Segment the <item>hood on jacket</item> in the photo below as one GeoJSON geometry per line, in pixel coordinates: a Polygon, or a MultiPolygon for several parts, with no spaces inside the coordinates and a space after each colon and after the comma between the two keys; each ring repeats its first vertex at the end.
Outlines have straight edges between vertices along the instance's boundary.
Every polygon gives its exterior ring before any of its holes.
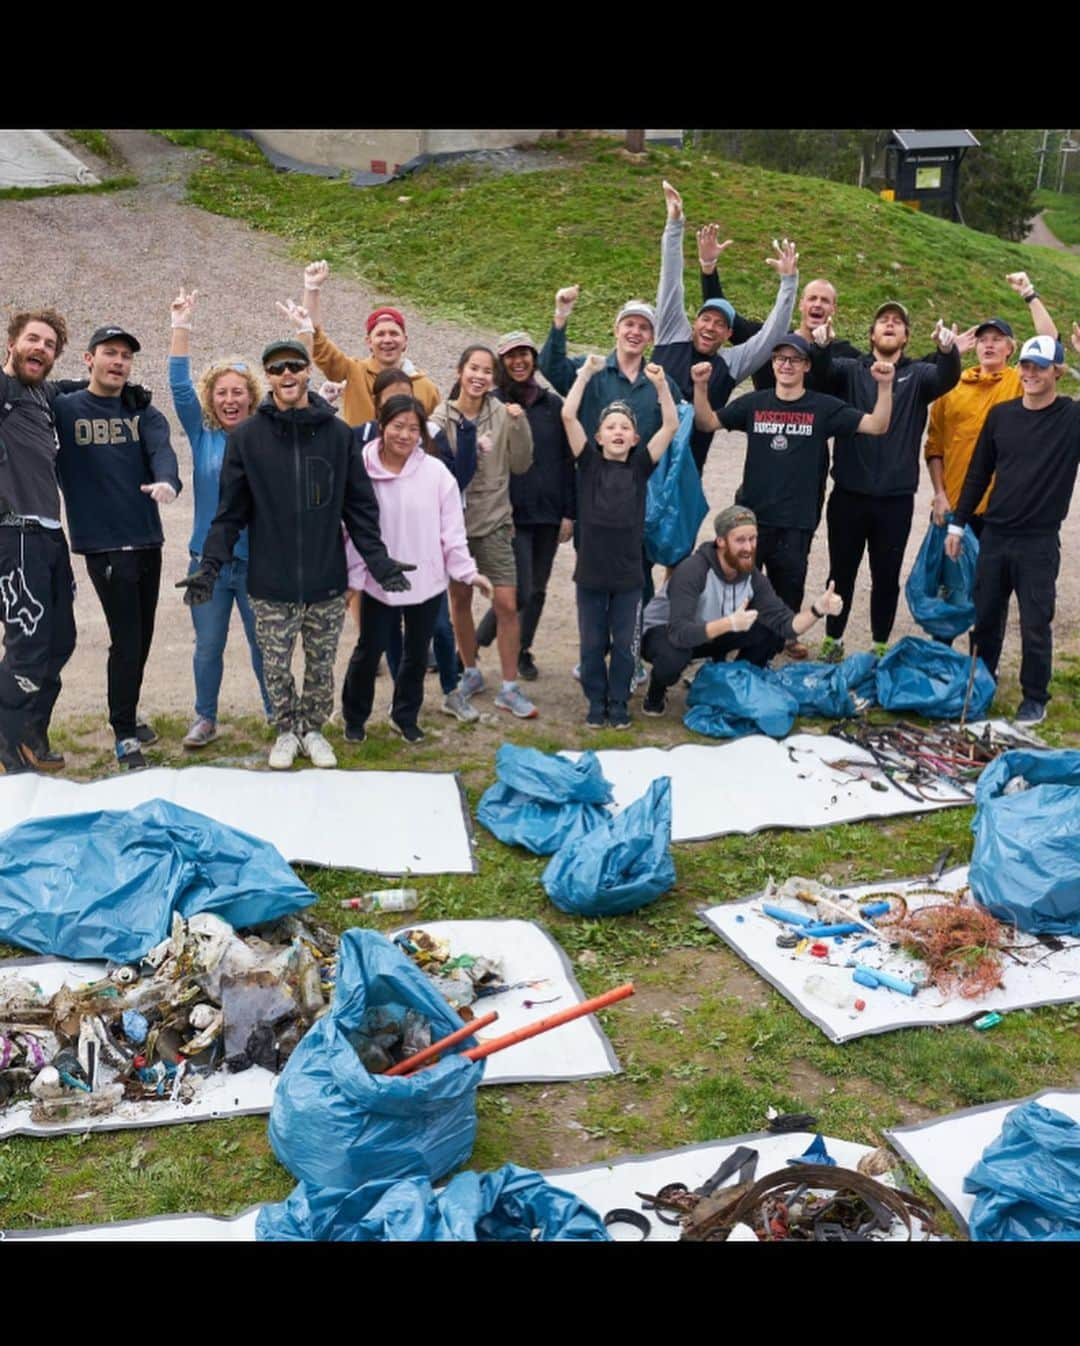
{"type": "Polygon", "coordinates": [[[335,419],[336,413],[335,408],[317,393],[309,392],[309,404],[305,407],[283,411],[276,406],[272,394],[267,393],[257,407],[256,414],[263,415],[276,424],[279,431],[294,425],[314,427],[326,421],[335,419]]]}
{"type": "Polygon", "coordinates": [[[382,438],[373,438],[365,444],[362,451],[365,467],[371,480],[399,480],[407,478],[418,472],[426,455],[422,447],[416,447],[404,464],[400,473],[393,473],[386,469],[381,460],[379,453],[382,438]]]}

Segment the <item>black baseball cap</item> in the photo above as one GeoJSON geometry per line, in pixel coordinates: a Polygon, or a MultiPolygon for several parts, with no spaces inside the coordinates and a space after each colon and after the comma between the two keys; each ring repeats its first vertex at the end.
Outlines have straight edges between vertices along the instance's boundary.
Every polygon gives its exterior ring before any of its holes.
{"type": "Polygon", "coordinates": [[[311,355],[303,343],[296,339],[285,338],[270,342],[264,349],[261,358],[261,363],[265,367],[273,355],[290,355],[302,359],[305,364],[311,364],[311,355]]]}
{"type": "Polygon", "coordinates": [[[1009,323],[1000,317],[993,317],[984,321],[977,326],[975,330],[975,336],[978,337],[982,332],[988,328],[994,328],[1010,339],[1014,339],[1014,333],[1009,323]]]}
{"type": "Polygon", "coordinates": [[[790,332],[775,342],[772,351],[773,355],[782,348],[789,347],[794,349],[806,359],[811,359],[812,353],[810,344],[800,333],[790,332]]]}
{"type": "Polygon", "coordinates": [[[96,329],[89,340],[88,350],[93,351],[100,344],[112,339],[122,339],[129,344],[133,353],[138,353],[141,348],[140,344],[134,336],[123,328],[114,324],[107,324],[96,329]]]}

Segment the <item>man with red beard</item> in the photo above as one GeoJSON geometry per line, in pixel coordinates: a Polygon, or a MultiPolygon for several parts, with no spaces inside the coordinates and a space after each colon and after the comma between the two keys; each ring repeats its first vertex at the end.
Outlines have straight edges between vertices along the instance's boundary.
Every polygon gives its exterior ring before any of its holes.
{"type": "Polygon", "coordinates": [[[651,600],[644,614],[643,657],[653,668],[642,710],[646,715],[661,716],[666,709],[666,693],[693,659],[724,660],[729,653],[762,668],[787,643],[806,633],[820,618],[839,614],[843,605],[831,582],[823,595],[796,614],[777,596],[770,582],[756,566],[757,520],[752,510],[734,504],[719,512],[714,519],[715,543],[704,542],[676,568],[666,587],[651,600]]]}

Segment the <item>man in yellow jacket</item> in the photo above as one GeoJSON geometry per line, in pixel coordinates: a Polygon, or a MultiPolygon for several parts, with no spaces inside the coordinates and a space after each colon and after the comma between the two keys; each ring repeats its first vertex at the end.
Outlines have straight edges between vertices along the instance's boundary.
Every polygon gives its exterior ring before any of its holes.
{"type": "Polygon", "coordinates": [[[314,329],[311,347],[313,359],[329,380],[346,383],[341,409],[342,418],[351,426],[359,426],[376,417],[372,388],[376,378],[384,369],[401,368],[412,380],[413,394],[421,403],[429,416],[442,397],[431,379],[413,365],[406,355],[407,341],[404,317],[398,309],[383,305],[368,314],[365,325],[370,356],[364,359],[347,356],[327,337],[321,326],[321,288],[329,274],[329,264],[324,260],[310,263],[304,270],[304,304],[314,329]]]}
{"type": "MultiPolygon", "coordinates": [[[[1003,318],[991,317],[957,339],[962,354],[974,346],[979,363],[964,371],[956,387],[932,404],[924,453],[935,492],[933,503],[933,522],[943,525],[946,514],[955,509],[977,441],[991,407],[1023,395],[1018,368],[1007,364],[1017,347],[1011,326],[1003,318]]],[[[1057,337],[1055,325],[1025,271],[1007,275],[1006,280],[1029,306],[1036,333],[1057,337]]],[[[983,515],[993,489],[992,481],[969,522],[977,537],[981,532],[983,515]]]]}

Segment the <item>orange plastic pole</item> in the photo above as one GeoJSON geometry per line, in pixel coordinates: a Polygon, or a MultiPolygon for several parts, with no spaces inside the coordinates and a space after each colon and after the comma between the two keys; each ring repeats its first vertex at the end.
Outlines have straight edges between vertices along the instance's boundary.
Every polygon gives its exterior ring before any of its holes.
{"type": "Polygon", "coordinates": [[[475,1061],[527,1039],[622,1000],[634,994],[633,983],[628,983],[574,1006],[559,1012],[466,1051],[462,1055],[468,1059],[475,1061]]]}
{"type": "Polygon", "coordinates": [[[498,1019],[498,1013],[493,1011],[467,1024],[463,1027],[398,1063],[383,1073],[384,1077],[405,1075],[410,1073],[438,1054],[498,1019]]]}

